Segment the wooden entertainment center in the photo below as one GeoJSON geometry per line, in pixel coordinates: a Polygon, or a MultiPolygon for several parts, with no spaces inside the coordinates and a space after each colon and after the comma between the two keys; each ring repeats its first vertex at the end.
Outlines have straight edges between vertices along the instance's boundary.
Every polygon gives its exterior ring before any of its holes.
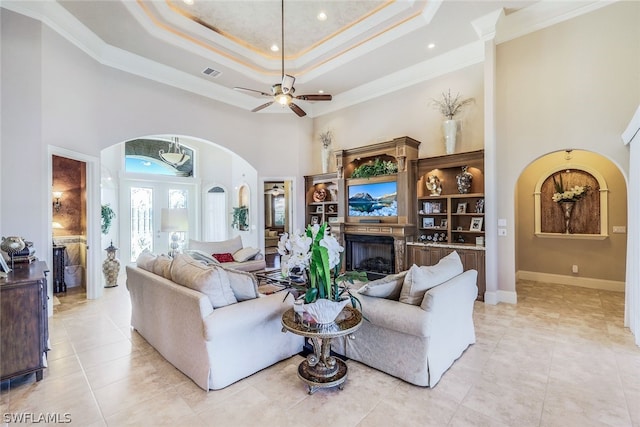
{"type": "MultiPolygon", "coordinates": [[[[484,206],[484,150],[427,158],[418,158],[419,141],[406,136],[389,141],[352,149],[335,151],[336,172],[305,176],[306,206],[306,224],[328,222],[333,232],[350,253],[373,252],[367,255],[375,261],[379,258],[391,257],[393,266],[389,272],[387,264],[377,272],[382,275],[406,270],[413,264],[432,265],[454,250],[460,254],[465,270],[474,269],[478,271],[479,300],[483,300],[485,289],[484,206]],[[356,189],[372,187],[386,183],[392,183],[397,187],[394,208],[378,216],[355,216],[348,201],[363,194],[353,194],[356,189]],[[353,173],[359,166],[373,163],[378,159],[395,163],[398,171],[394,174],[364,178],[352,178],[353,173]],[[461,174],[463,165],[473,177],[467,193],[462,194],[458,191],[456,176],[461,174]],[[435,174],[439,179],[441,190],[439,194],[432,196],[426,186],[427,178],[435,174]],[[391,254],[385,256],[378,256],[384,242],[391,254]]],[[[347,261],[346,269],[359,267],[347,261]]]]}

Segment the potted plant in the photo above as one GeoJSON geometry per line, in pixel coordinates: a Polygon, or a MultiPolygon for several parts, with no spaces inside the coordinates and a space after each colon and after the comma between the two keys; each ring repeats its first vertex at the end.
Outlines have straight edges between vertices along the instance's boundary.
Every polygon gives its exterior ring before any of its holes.
{"type": "Polygon", "coordinates": [[[443,123],[443,129],[445,137],[445,148],[447,154],[453,154],[455,150],[457,127],[457,123],[454,117],[461,112],[464,106],[474,101],[473,98],[462,99],[460,93],[453,97],[450,90],[442,93],[442,99],[432,99],[432,102],[447,119],[443,123]]]}
{"type": "Polygon", "coordinates": [[[328,225],[325,221],[322,225],[317,224],[308,226],[304,233],[283,234],[278,244],[278,251],[282,257],[281,262],[282,274],[286,277],[304,272],[306,276],[303,299],[305,303],[303,310],[310,314],[320,324],[332,322],[346,304],[351,302],[354,308],[359,301],[350,291],[346,284],[348,282],[352,283],[356,280],[367,281],[365,272],[347,272],[340,274],[341,260],[341,253],[345,250],[339,244],[335,237],[328,232],[328,225]]]}
{"type": "Polygon", "coordinates": [[[246,206],[233,207],[233,212],[232,227],[241,230],[246,230],[249,228],[248,221],[248,207],[246,206]]]}
{"type": "Polygon", "coordinates": [[[108,234],[109,231],[112,224],[112,220],[117,216],[109,204],[102,204],[101,207],[101,228],[102,234],[108,234]]]}

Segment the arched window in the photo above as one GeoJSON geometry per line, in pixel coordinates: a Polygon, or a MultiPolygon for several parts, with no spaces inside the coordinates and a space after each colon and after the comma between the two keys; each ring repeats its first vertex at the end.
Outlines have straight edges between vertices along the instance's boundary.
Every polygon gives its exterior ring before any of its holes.
{"type": "Polygon", "coordinates": [[[228,239],[227,214],[227,195],[224,189],[219,186],[213,186],[206,193],[204,204],[205,205],[204,226],[204,241],[220,241],[228,239]]]}

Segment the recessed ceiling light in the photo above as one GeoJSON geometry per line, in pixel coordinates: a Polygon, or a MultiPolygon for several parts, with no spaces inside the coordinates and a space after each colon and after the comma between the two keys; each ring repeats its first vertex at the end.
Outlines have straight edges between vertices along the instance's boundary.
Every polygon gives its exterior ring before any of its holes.
{"type": "Polygon", "coordinates": [[[320,94],[323,94],[324,92],[324,90],[318,90],[319,95],[320,94]]]}
{"type": "Polygon", "coordinates": [[[434,43],[430,43],[427,45],[428,49],[432,49],[435,48],[435,44],[434,43]]]}
{"type": "Polygon", "coordinates": [[[192,5],[194,4],[194,0],[183,0],[184,3],[188,5],[192,5]]]}
{"type": "Polygon", "coordinates": [[[326,12],[322,11],[318,13],[317,18],[320,21],[325,21],[327,18],[326,12]]]}
{"type": "Polygon", "coordinates": [[[279,48],[277,44],[273,44],[270,48],[271,51],[275,52],[279,51],[279,48]]]}

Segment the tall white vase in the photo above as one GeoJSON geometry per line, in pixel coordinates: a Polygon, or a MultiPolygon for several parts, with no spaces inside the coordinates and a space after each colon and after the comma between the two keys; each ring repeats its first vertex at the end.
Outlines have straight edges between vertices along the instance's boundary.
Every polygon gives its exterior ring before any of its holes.
{"type": "Polygon", "coordinates": [[[443,130],[445,138],[445,144],[446,154],[453,154],[455,150],[456,139],[457,133],[457,124],[456,120],[445,120],[443,123],[443,130]]]}
{"type": "Polygon", "coordinates": [[[328,173],[329,171],[329,165],[331,153],[331,151],[329,147],[325,147],[323,146],[321,154],[322,168],[322,173],[328,173]]]}

